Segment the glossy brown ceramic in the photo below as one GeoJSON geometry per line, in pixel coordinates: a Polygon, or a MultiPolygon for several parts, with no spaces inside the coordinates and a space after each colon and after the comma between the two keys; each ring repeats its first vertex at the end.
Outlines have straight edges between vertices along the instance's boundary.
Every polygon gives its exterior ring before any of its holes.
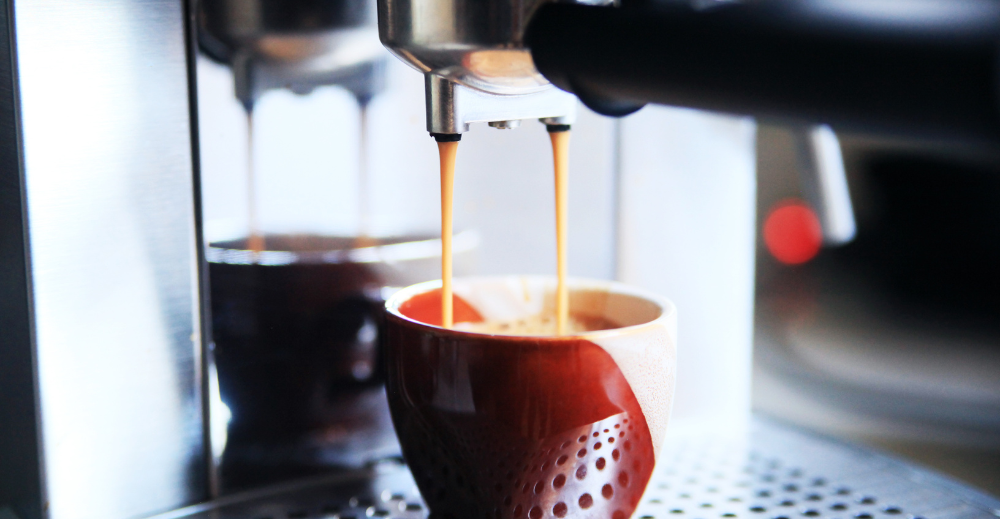
{"type": "MultiPolygon", "coordinates": [[[[440,307],[440,295],[433,284],[423,284],[390,298],[385,326],[388,371],[387,388],[394,423],[405,457],[432,512],[443,519],[489,518],[502,519],[582,517],[625,519],[635,510],[652,472],[672,398],[673,376],[673,310],[668,301],[651,298],[629,326],[565,337],[530,337],[480,334],[445,329],[422,321],[432,321],[440,307]],[[641,404],[629,380],[656,378],[655,388],[643,387],[641,404]],[[631,344],[638,353],[631,360],[621,356],[631,344]],[[632,376],[627,377],[617,363],[624,359],[632,376]],[[654,431],[646,416],[654,408],[654,431]],[[644,362],[647,373],[636,372],[644,362]]],[[[611,299],[600,292],[622,286],[597,281],[571,287],[571,311],[575,314],[614,322],[616,314],[584,303],[611,299]]],[[[474,280],[456,280],[456,322],[482,320],[476,301],[460,297],[472,289],[480,300],[492,290],[474,280]]]]}

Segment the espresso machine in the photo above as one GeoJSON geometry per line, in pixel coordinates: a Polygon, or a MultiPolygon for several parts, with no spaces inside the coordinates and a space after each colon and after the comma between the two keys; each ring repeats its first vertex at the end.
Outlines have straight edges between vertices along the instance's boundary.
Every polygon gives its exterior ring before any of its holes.
{"type": "MultiPolygon", "coordinates": [[[[236,99],[247,108],[275,87],[304,92],[322,85],[341,84],[362,102],[377,103],[382,58],[351,29],[342,35],[307,38],[286,35],[291,20],[276,2],[5,1],[0,12],[0,162],[0,265],[0,518],[381,518],[423,519],[428,513],[402,459],[390,455],[359,466],[286,479],[227,494],[220,490],[211,423],[218,409],[212,382],[208,294],[196,64],[199,48],[233,69],[236,99]],[[229,22],[205,24],[213,12],[229,22]],[[336,49],[363,49],[345,58],[336,49]]],[[[676,280],[648,283],[668,253],[640,242],[665,236],[633,209],[658,203],[648,186],[678,188],[675,205],[714,188],[672,181],[650,184],[662,156],[635,149],[657,145],[657,136],[683,140],[701,132],[726,135],[737,154],[717,153],[709,167],[675,168],[681,180],[696,170],[725,191],[725,213],[687,213],[708,226],[716,215],[728,250],[708,241],[702,257],[716,260],[730,272],[711,293],[728,298],[717,314],[700,313],[696,297],[678,306],[700,316],[698,325],[731,334],[689,365],[708,381],[690,384],[688,409],[722,409],[707,420],[674,420],[664,456],[636,514],[637,518],[792,517],[954,519],[997,517],[1000,501],[953,480],[877,452],[750,414],[749,403],[753,257],[753,122],[746,115],[792,118],[815,136],[814,125],[936,135],[994,144],[998,122],[995,84],[998,14],[993,3],[913,0],[917,9],[895,12],[887,2],[813,2],[745,5],[722,2],[473,2],[429,0],[381,0],[378,4],[378,33],[387,49],[423,74],[423,131],[453,141],[477,122],[507,131],[532,118],[547,124],[571,124],[594,115],[577,108],[577,98],[595,113],[622,117],[651,102],[736,113],[740,118],[653,106],[608,127],[608,161],[619,174],[610,185],[617,192],[613,275],[672,294],[676,280]],[[738,177],[709,175],[736,169],[738,177]]],[[[299,22],[338,29],[370,22],[371,4],[317,2],[299,22]]],[[[830,236],[850,237],[849,226],[828,225],[830,236]]]]}

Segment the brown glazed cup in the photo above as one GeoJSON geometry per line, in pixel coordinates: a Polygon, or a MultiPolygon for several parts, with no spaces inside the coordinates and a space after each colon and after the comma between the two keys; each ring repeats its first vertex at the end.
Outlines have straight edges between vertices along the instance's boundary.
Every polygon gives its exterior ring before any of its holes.
{"type": "Polygon", "coordinates": [[[433,515],[442,519],[533,519],[575,517],[626,519],[633,514],[650,478],[665,433],[673,398],[675,371],[676,312],[669,300],[618,283],[592,280],[570,280],[570,315],[611,324],[611,328],[563,336],[514,336],[461,331],[465,323],[487,320],[504,322],[553,313],[555,281],[552,277],[513,276],[455,279],[455,330],[429,324],[440,322],[440,280],[403,288],[386,302],[385,330],[388,398],[394,424],[404,456],[433,515]]]}

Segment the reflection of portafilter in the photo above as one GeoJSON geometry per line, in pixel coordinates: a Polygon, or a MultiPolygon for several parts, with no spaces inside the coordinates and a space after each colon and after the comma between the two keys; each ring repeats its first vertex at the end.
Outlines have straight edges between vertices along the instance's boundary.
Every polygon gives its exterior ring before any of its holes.
{"type": "Polygon", "coordinates": [[[199,41],[201,49],[213,59],[230,65],[234,73],[236,96],[248,108],[268,89],[286,88],[298,93],[307,93],[318,86],[337,85],[351,91],[363,105],[383,87],[382,72],[383,54],[375,38],[374,14],[371,4],[365,0],[324,1],[320,0],[201,0],[199,11],[199,41]]]}
{"type": "Polygon", "coordinates": [[[405,285],[432,276],[410,258],[387,258],[386,243],[411,252],[427,242],[414,237],[380,241],[367,235],[367,103],[384,88],[385,53],[377,39],[374,3],[369,0],[200,0],[197,14],[200,50],[232,69],[236,97],[247,111],[248,149],[248,241],[213,242],[208,253],[213,346],[207,368],[217,374],[220,401],[214,414],[226,416],[220,404],[224,402],[233,417],[212,445],[217,453],[218,488],[223,493],[337,468],[354,467],[398,452],[381,387],[380,355],[376,330],[381,303],[380,286],[405,285]],[[255,216],[253,110],[259,98],[269,90],[284,89],[303,95],[320,86],[338,86],[350,92],[360,105],[358,171],[361,220],[357,237],[340,238],[309,234],[264,234],[255,216]]]}
{"type": "MultiPolygon", "coordinates": [[[[498,0],[485,2],[481,0],[378,0],[379,34],[384,45],[395,55],[424,74],[428,131],[433,134],[462,134],[472,122],[486,122],[496,128],[514,128],[523,119],[538,118],[549,124],[568,124],[574,119],[576,98],[554,86],[538,72],[523,39],[525,30],[532,15],[547,0],[498,0]]],[[[606,3],[587,0],[583,3],[606,3]]]]}

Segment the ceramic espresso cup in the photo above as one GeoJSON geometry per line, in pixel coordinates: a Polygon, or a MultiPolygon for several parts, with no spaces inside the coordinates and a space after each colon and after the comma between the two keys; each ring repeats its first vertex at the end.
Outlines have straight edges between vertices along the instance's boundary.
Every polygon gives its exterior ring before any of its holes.
{"type": "Polygon", "coordinates": [[[570,281],[570,314],[585,330],[561,336],[525,335],[526,330],[553,314],[555,279],[547,277],[515,276],[455,279],[455,328],[445,330],[440,324],[440,281],[418,284],[399,291],[387,301],[385,327],[388,399],[401,450],[432,513],[443,519],[532,519],[574,517],[625,519],[633,514],[650,478],[664,437],[672,405],[675,375],[676,311],[669,300],[622,284],[592,280],[570,281]]]}

